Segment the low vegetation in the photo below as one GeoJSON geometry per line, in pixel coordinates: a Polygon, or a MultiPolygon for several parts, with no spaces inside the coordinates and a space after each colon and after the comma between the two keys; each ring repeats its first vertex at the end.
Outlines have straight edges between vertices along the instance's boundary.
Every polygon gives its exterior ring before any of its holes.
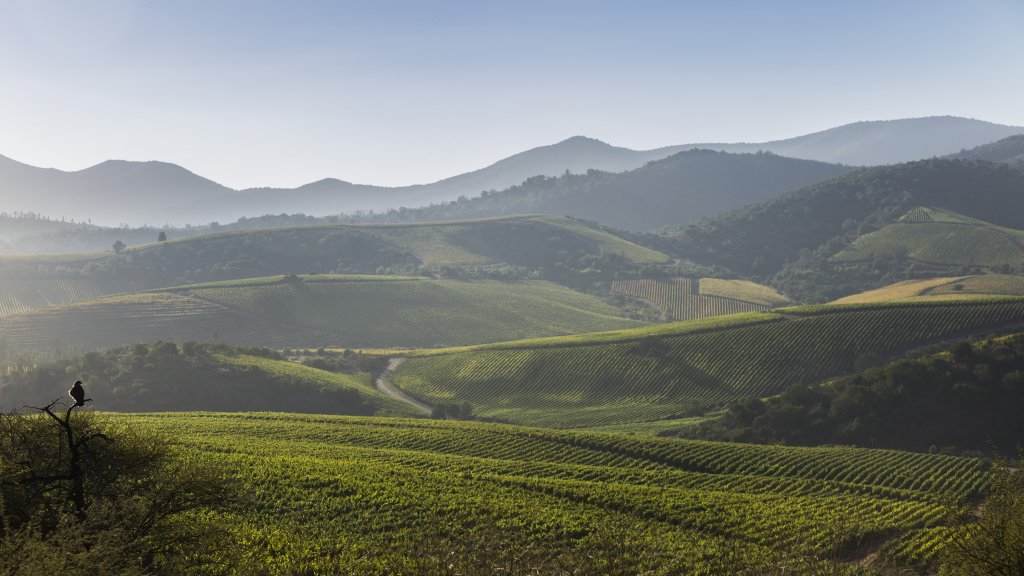
{"type": "Polygon", "coordinates": [[[837,304],[849,304],[894,301],[899,300],[920,300],[950,298],[962,299],[974,296],[982,297],[995,296],[1024,296],[1024,275],[1014,274],[986,274],[980,275],[932,278],[925,280],[908,280],[881,288],[845,297],[836,301],[837,304]]]}
{"type": "Polygon", "coordinates": [[[443,280],[410,277],[313,275],[309,276],[282,276],[222,282],[108,297],[22,313],[0,319],[0,337],[16,348],[93,349],[161,339],[183,341],[217,341],[246,346],[311,347],[448,346],[643,326],[643,322],[626,318],[622,310],[599,299],[547,281],[443,280]]]}
{"type": "Polygon", "coordinates": [[[985,454],[996,448],[1010,455],[1016,454],[1024,435],[1024,334],[974,343],[960,342],[945,352],[901,361],[822,385],[796,385],[773,397],[745,399],[732,403],[722,416],[682,430],[682,435],[732,441],[802,445],[842,444],[926,451],[972,451],[985,454]]]}
{"type": "MultiPolygon", "coordinates": [[[[489,424],[260,414],[159,414],[127,417],[127,422],[141,430],[174,431],[204,456],[233,471],[233,479],[260,504],[233,517],[233,534],[246,545],[244,559],[263,573],[448,574],[694,573],[699,574],[855,574],[857,563],[894,538],[931,548],[931,555],[914,562],[934,563],[945,542],[938,536],[951,518],[945,501],[958,502],[980,493],[987,484],[987,465],[975,459],[852,448],[769,447],[553,431],[489,424]]],[[[904,566],[908,559],[884,555],[884,562],[904,566]]]]}
{"type": "Polygon", "coordinates": [[[806,307],[720,317],[715,319],[602,335],[553,338],[434,352],[410,357],[392,377],[396,386],[428,403],[469,403],[478,416],[525,424],[560,427],[582,427],[645,422],[691,415],[746,397],[774,395],[795,384],[813,384],[877,364],[910,350],[975,333],[987,333],[1024,323],[1024,299],[999,299],[878,305],[806,307]]]}
{"type": "Polygon", "coordinates": [[[669,321],[696,319],[743,312],[762,311],[792,303],[789,299],[769,287],[742,280],[728,280],[712,278],[695,278],[682,277],[667,279],[616,280],[610,287],[614,293],[642,300],[656,306],[661,312],[662,318],[669,321]]]}
{"type": "Polygon", "coordinates": [[[51,404],[27,414],[0,413],[0,572],[13,575],[90,574],[138,575],[230,572],[242,550],[231,531],[226,515],[245,506],[238,484],[208,458],[182,448],[170,434],[141,430],[125,421],[51,404]]]}
{"type": "Polygon", "coordinates": [[[264,349],[243,349],[210,344],[160,342],[90,353],[39,363],[32,360],[8,365],[0,379],[0,400],[7,409],[20,408],[44,398],[60,398],[73,380],[84,380],[95,403],[109,411],[176,411],[199,410],[242,411],[274,410],[313,413],[368,415],[378,414],[415,415],[411,407],[375,391],[370,374],[383,368],[379,360],[353,360],[321,369],[290,362],[276,352],[264,349]]]}

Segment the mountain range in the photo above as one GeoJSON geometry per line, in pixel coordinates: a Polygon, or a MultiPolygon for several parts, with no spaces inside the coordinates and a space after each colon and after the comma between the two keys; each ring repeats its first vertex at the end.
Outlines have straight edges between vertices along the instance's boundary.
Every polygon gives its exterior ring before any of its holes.
{"type": "Polygon", "coordinates": [[[388,188],[327,178],[292,189],[276,188],[231,189],[170,163],[111,160],[76,172],[31,166],[0,156],[0,212],[30,211],[57,218],[65,217],[108,225],[133,224],[195,224],[286,212],[319,215],[420,206],[454,200],[461,196],[476,197],[484,191],[505,189],[538,175],[551,176],[595,170],[620,173],[683,151],[698,148],[735,152],[768,151],[782,156],[852,165],[887,164],[951,154],[1024,132],[1024,128],[953,117],[935,117],[873,122],[861,122],[785,140],[760,143],[717,144],[711,143],[670,146],[644,151],[616,147],[594,139],[577,136],[552,145],[531,149],[496,162],[490,166],[429,184],[388,188]]]}

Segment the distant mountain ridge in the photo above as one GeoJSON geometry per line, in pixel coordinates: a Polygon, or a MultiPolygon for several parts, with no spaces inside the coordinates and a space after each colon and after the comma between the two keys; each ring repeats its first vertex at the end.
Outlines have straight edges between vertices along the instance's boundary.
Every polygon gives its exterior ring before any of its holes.
{"type": "Polygon", "coordinates": [[[850,172],[853,168],[832,164],[784,157],[769,153],[739,154],[697,149],[682,151],[628,172],[616,173],[593,171],[583,174],[566,174],[556,178],[536,176],[506,190],[477,197],[424,208],[390,212],[380,217],[383,221],[426,221],[503,216],[536,213],[566,215],[618,228],[641,231],[681,225],[772,198],[776,195],[850,172]]]}
{"type": "Polygon", "coordinates": [[[274,188],[231,189],[170,163],[111,160],[80,171],[65,171],[31,166],[0,156],[0,212],[30,211],[56,218],[65,217],[108,225],[196,224],[281,213],[322,215],[418,206],[476,196],[485,191],[506,189],[536,175],[553,176],[595,169],[615,173],[631,170],[681,151],[700,148],[732,152],[768,151],[789,157],[852,165],[887,164],[951,154],[1024,132],[1024,128],[1005,126],[965,118],[936,117],[851,124],[790,139],[763,143],[717,144],[691,144],[641,151],[612,146],[598,140],[579,136],[516,154],[484,168],[428,184],[392,188],[357,184],[329,177],[294,189],[274,188]]]}
{"type": "Polygon", "coordinates": [[[789,157],[860,166],[870,166],[901,163],[941,156],[991,143],[1015,135],[1024,134],[1024,127],[1007,126],[973,119],[949,116],[939,116],[893,120],[857,122],[793,138],[761,143],[709,143],[686,146],[733,152],[753,152],[762,150],[789,157]]]}

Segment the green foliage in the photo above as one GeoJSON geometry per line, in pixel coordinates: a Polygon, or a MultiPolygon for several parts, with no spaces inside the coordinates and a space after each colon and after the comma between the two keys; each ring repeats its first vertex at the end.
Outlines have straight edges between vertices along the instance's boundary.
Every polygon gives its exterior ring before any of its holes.
{"type": "MultiPolygon", "coordinates": [[[[990,486],[976,519],[957,526],[949,531],[941,573],[950,576],[1012,576],[1024,574],[1024,473],[1003,461],[993,471],[990,486]]],[[[971,511],[964,510],[961,515],[973,515],[971,511]]]]}
{"type": "Polygon", "coordinates": [[[414,414],[406,405],[391,399],[374,390],[366,372],[334,373],[286,361],[275,352],[261,349],[242,349],[210,344],[157,342],[69,357],[46,363],[11,368],[0,379],[0,397],[11,406],[30,404],[35,397],[62,397],[69,381],[82,379],[95,403],[107,410],[128,411],[206,410],[236,411],[277,409],[300,412],[367,415],[378,414],[414,414]]]}
{"type": "Polygon", "coordinates": [[[563,427],[605,426],[677,418],[747,397],[776,394],[793,385],[810,385],[875,364],[900,353],[968,333],[983,333],[1024,322],[1024,299],[997,299],[984,301],[955,301],[878,305],[801,307],[717,319],[713,322],[683,323],[642,330],[491,345],[411,357],[393,374],[393,384],[429,404],[470,402],[477,416],[524,424],[563,427]]]}
{"type": "Polygon", "coordinates": [[[922,206],[935,207],[1008,228],[1024,229],[1024,198],[1018,193],[1024,184],[1024,173],[1006,166],[961,160],[927,160],[917,162],[860,170],[735,211],[689,227],[673,235],[673,255],[707,265],[716,264],[748,277],[771,280],[773,286],[800,301],[826,301],[911,277],[919,271],[907,265],[879,259],[857,265],[833,262],[829,259],[859,237],[893,223],[909,211],[922,206]]]}
{"type": "Polygon", "coordinates": [[[480,277],[520,277],[531,274],[558,281],[585,282],[623,272],[634,272],[644,265],[668,262],[668,257],[603,230],[564,218],[546,217],[520,217],[488,220],[426,224],[366,226],[362,225],[341,225],[233,231],[153,243],[124,249],[120,254],[91,254],[11,257],[0,259],[0,273],[9,278],[90,278],[101,282],[107,294],[185,284],[286,274],[383,273],[458,275],[480,277]]]}
{"type": "Polygon", "coordinates": [[[657,306],[666,320],[685,320],[752,311],[761,311],[792,302],[770,288],[745,281],[704,278],[684,278],[623,280],[613,281],[611,288],[613,292],[649,302],[657,306]]]}
{"type": "Polygon", "coordinates": [[[633,327],[642,323],[625,318],[620,310],[594,297],[546,281],[526,280],[517,282],[437,280],[411,277],[318,275],[314,276],[281,276],[189,286],[166,290],[114,296],[0,318],[0,330],[18,347],[91,349],[159,339],[208,340],[216,332],[216,340],[243,345],[287,347],[315,347],[448,346],[633,327]]]}
{"type": "Polygon", "coordinates": [[[155,414],[125,417],[135,428],[175,432],[202,454],[222,463],[257,504],[238,516],[233,529],[246,550],[239,569],[269,574],[317,573],[486,574],[586,573],[613,574],[856,574],[853,563],[877,545],[904,534],[943,525],[948,515],[944,500],[957,501],[983,490],[987,467],[975,459],[850,448],[801,448],[750,446],[536,429],[477,423],[256,414],[155,414]]]}
{"type": "Polygon", "coordinates": [[[1024,411],[1024,334],[971,345],[962,341],[944,353],[897,362],[822,386],[797,385],[788,389],[778,396],[764,399],[752,398],[734,402],[723,416],[683,430],[682,434],[708,438],[803,445],[850,444],[918,450],[963,450],[986,451],[993,446],[1013,453],[1024,441],[1024,421],[1020,416],[1024,411]]]}
{"type": "Polygon", "coordinates": [[[978,267],[992,270],[1005,268],[1020,269],[1024,266],[1024,232],[992,225],[980,221],[929,209],[928,220],[906,216],[897,222],[858,238],[848,247],[832,257],[835,261],[854,262],[886,257],[953,268],[966,267],[978,267]]]}
{"type": "Polygon", "coordinates": [[[168,435],[140,431],[124,423],[69,409],[60,415],[47,411],[45,415],[0,414],[0,571],[6,574],[175,574],[196,569],[224,572],[234,551],[234,540],[216,514],[228,511],[242,502],[233,481],[207,459],[173,445],[168,435]]]}

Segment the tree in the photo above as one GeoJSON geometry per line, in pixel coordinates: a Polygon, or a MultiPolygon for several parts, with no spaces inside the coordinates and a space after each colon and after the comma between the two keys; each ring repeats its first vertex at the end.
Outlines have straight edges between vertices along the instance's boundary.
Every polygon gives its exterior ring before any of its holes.
{"type": "Polygon", "coordinates": [[[168,437],[136,431],[128,423],[80,411],[73,405],[62,412],[56,409],[57,401],[37,409],[40,414],[0,413],[0,574],[140,574],[179,573],[197,565],[211,566],[232,563],[234,546],[228,529],[213,513],[230,510],[240,502],[237,492],[219,469],[176,447],[168,437]]]}
{"type": "Polygon", "coordinates": [[[115,253],[120,254],[126,247],[126,245],[120,240],[116,240],[113,244],[113,249],[115,253]]]}
{"type": "Polygon", "coordinates": [[[160,231],[158,235],[158,242],[163,242],[167,240],[167,236],[165,231],[160,231]]]}

